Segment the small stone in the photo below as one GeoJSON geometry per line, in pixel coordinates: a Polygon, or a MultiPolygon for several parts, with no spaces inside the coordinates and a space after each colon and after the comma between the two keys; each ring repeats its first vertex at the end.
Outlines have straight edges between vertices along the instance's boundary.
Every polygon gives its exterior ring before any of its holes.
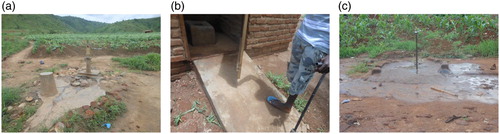
{"type": "Polygon", "coordinates": [[[86,105],[82,106],[83,111],[84,110],[86,110],[90,109],[90,106],[89,105],[86,105]]]}
{"type": "Polygon", "coordinates": [[[109,82],[105,80],[101,80],[100,83],[105,84],[107,84],[109,82]]]}
{"type": "Polygon", "coordinates": [[[98,106],[96,101],[92,101],[90,104],[90,106],[94,108],[98,106]]]}
{"type": "Polygon", "coordinates": [[[13,106],[8,106],[7,109],[7,111],[9,111],[13,109],[13,106]]]}
{"type": "Polygon", "coordinates": [[[22,108],[24,108],[26,105],[26,103],[22,103],[17,107],[22,108]]]}
{"type": "Polygon", "coordinates": [[[85,111],[85,115],[89,117],[91,117],[95,114],[92,110],[88,109],[85,111]]]}
{"type": "Polygon", "coordinates": [[[108,98],[106,97],[102,97],[100,103],[99,107],[100,106],[101,106],[107,102],[108,100],[108,98]]]}
{"type": "Polygon", "coordinates": [[[33,83],[33,86],[37,86],[39,83],[38,79],[37,81],[36,79],[33,83]]]}
{"type": "Polygon", "coordinates": [[[376,87],[372,87],[373,90],[374,88],[374,90],[378,88],[376,87]]]}
{"type": "Polygon", "coordinates": [[[89,82],[86,80],[81,80],[80,86],[85,87],[89,86],[89,82]]]}
{"type": "Polygon", "coordinates": [[[116,80],[110,80],[110,82],[114,83],[118,83],[117,82],[116,80]]]}
{"type": "Polygon", "coordinates": [[[363,101],[361,100],[363,99],[359,98],[355,97],[357,98],[353,98],[350,100],[355,101],[363,101]]]}
{"type": "Polygon", "coordinates": [[[70,84],[73,86],[80,86],[81,83],[78,81],[76,81],[70,84]]]}
{"type": "Polygon", "coordinates": [[[56,132],[64,132],[65,125],[63,124],[65,123],[59,122],[57,123],[56,123],[54,127],[56,132]]]}
{"type": "Polygon", "coordinates": [[[28,103],[29,102],[33,101],[34,98],[30,96],[26,96],[28,97],[25,97],[25,99],[28,103]]]}
{"type": "Polygon", "coordinates": [[[468,129],[464,131],[471,133],[469,132],[472,132],[472,130],[470,129],[468,129]]]}

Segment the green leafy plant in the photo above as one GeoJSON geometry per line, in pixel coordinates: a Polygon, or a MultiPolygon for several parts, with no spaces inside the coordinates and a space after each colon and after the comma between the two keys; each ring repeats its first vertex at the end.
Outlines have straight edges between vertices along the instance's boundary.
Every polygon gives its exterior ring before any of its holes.
{"type": "Polygon", "coordinates": [[[302,112],[304,109],[308,101],[299,97],[298,96],[294,103],[294,107],[299,111],[297,112],[302,112]]]}
{"type": "Polygon", "coordinates": [[[277,74],[271,73],[273,72],[268,72],[267,74],[266,72],[266,77],[268,77],[271,81],[277,88],[282,89],[287,92],[290,87],[290,82],[289,84],[285,76],[283,75],[277,74]]]}
{"type": "Polygon", "coordinates": [[[221,125],[218,121],[216,117],[215,117],[213,113],[211,114],[205,118],[208,123],[211,123],[216,125],[220,127],[221,127],[221,125]]]}

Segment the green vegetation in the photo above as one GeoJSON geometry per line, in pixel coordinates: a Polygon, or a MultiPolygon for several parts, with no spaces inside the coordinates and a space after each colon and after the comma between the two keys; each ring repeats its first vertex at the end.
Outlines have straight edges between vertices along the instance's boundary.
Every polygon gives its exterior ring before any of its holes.
{"type": "Polygon", "coordinates": [[[75,46],[92,45],[92,47],[110,48],[114,49],[121,48],[128,50],[142,49],[146,49],[152,46],[160,47],[160,21],[160,17],[147,19],[139,19],[127,20],[110,24],[85,20],[80,18],[68,16],[63,17],[54,15],[42,14],[2,14],[2,58],[7,57],[24,49],[30,45],[29,40],[35,41],[32,52],[37,52],[42,45],[48,53],[58,50],[62,52],[67,45],[75,46]],[[144,30],[154,30],[156,33],[143,34],[144,30]],[[112,33],[121,33],[119,34],[110,34],[112,33]]]}
{"type": "Polygon", "coordinates": [[[221,125],[218,121],[216,117],[215,117],[213,113],[211,114],[205,118],[208,123],[211,123],[216,125],[220,127],[221,127],[221,125]]]}
{"type": "Polygon", "coordinates": [[[64,68],[68,66],[68,64],[66,63],[62,64],[59,64],[60,69],[61,68],[64,68]]]}
{"type": "Polygon", "coordinates": [[[96,107],[92,107],[88,110],[93,110],[94,114],[90,116],[84,112],[80,112],[80,110],[76,109],[72,110],[68,112],[56,122],[61,122],[65,124],[68,124],[64,130],[66,132],[92,132],[101,131],[104,123],[110,123],[127,111],[127,108],[124,102],[119,101],[114,98],[110,96],[102,96],[97,100],[104,105],[96,107]],[[108,99],[102,99],[106,97],[108,99]]]}
{"type": "Polygon", "coordinates": [[[196,110],[198,113],[202,113],[202,112],[206,111],[206,104],[205,107],[201,108],[200,108],[197,106],[201,104],[197,101],[194,101],[192,105],[191,109],[188,110],[174,117],[174,126],[178,126],[181,121],[182,123],[182,116],[183,116],[188,113],[192,112],[196,110]]]}
{"type": "Polygon", "coordinates": [[[294,107],[299,111],[297,112],[302,112],[304,109],[308,101],[308,100],[303,99],[299,97],[298,96],[294,103],[294,107]]]}
{"type": "Polygon", "coordinates": [[[156,53],[147,53],[149,54],[138,56],[136,56],[128,58],[118,58],[116,57],[111,59],[114,61],[116,61],[120,63],[120,65],[127,67],[131,69],[145,70],[148,71],[160,71],[161,58],[160,54],[156,53]]]}
{"type": "Polygon", "coordinates": [[[22,89],[18,88],[6,87],[2,87],[2,108],[5,109],[6,107],[11,105],[17,102],[21,99],[21,94],[23,91],[22,89]]]}
{"type": "Polygon", "coordinates": [[[285,91],[286,93],[290,87],[290,82],[289,84],[285,76],[283,75],[277,74],[271,73],[273,72],[270,72],[266,73],[266,78],[267,76],[276,87],[285,91]]]}
{"type": "Polygon", "coordinates": [[[370,58],[374,58],[387,51],[401,50],[408,51],[415,51],[415,31],[418,31],[418,46],[422,55],[427,56],[431,55],[441,57],[452,57],[459,58],[464,57],[462,50],[466,49],[475,56],[491,57],[497,55],[491,50],[498,51],[492,47],[494,45],[486,40],[498,40],[498,15],[461,15],[457,14],[441,15],[440,14],[432,15],[423,14],[419,15],[369,15],[365,14],[357,15],[352,14],[340,16],[340,58],[354,57],[363,53],[367,53],[370,58]],[[463,43],[452,45],[456,41],[460,41],[463,43]]]}
{"type": "Polygon", "coordinates": [[[22,29],[29,30],[28,34],[29,33],[45,34],[66,33],[112,33],[135,32],[139,32],[141,33],[145,30],[152,30],[156,32],[160,32],[160,17],[153,18],[147,19],[137,19],[127,20],[110,24],[100,22],[90,21],[81,18],[69,16],[60,16],[48,14],[2,14],[2,29],[15,29],[17,30],[22,29]]]}
{"type": "Polygon", "coordinates": [[[365,62],[360,62],[359,64],[355,65],[352,69],[347,72],[347,74],[352,75],[350,74],[361,73],[365,73],[369,71],[372,67],[370,66],[365,62]]]}
{"type": "Polygon", "coordinates": [[[21,88],[24,86],[22,86],[17,88],[9,87],[2,87],[2,131],[5,132],[22,132],[24,124],[28,118],[35,114],[39,105],[34,105],[34,106],[26,104],[26,106],[22,109],[17,107],[17,106],[21,101],[21,94],[24,93],[25,89],[21,88]],[[10,110],[8,110],[9,105],[10,106],[14,107],[10,110]]]}
{"type": "Polygon", "coordinates": [[[160,21],[160,17],[156,17],[158,18],[142,19],[135,19],[118,22],[114,23],[111,25],[107,25],[96,30],[95,32],[98,33],[111,33],[130,32],[139,32],[141,33],[145,31],[143,30],[152,30],[155,32],[161,32],[160,21]]]}
{"type": "Polygon", "coordinates": [[[28,40],[24,39],[24,35],[22,32],[24,31],[14,30],[7,31],[3,30],[6,32],[2,32],[2,58],[12,55],[22,50],[28,46],[29,44],[28,40]]]}
{"type": "Polygon", "coordinates": [[[39,47],[45,47],[47,52],[49,53],[56,50],[60,50],[62,52],[66,45],[75,46],[83,46],[90,45],[94,48],[98,48],[121,49],[132,50],[141,49],[147,49],[154,46],[156,47],[160,47],[160,33],[151,33],[147,34],[141,33],[122,33],[118,34],[53,34],[31,35],[27,36],[27,40],[34,40],[34,45],[32,51],[33,53],[37,52],[39,47]]]}

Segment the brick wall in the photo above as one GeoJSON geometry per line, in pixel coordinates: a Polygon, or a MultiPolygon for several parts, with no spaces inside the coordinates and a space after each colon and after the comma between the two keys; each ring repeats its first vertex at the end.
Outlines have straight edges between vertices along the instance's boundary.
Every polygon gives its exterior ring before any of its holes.
{"type": "Polygon", "coordinates": [[[267,55],[287,50],[288,44],[292,41],[298,22],[299,22],[300,14],[292,15],[286,15],[280,14],[272,15],[250,14],[249,18],[246,44],[247,42],[246,51],[250,57],[254,57],[256,56],[267,55]]]}
{"type": "Polygon", "coordinates": [[[185,30],[181,30],[181,23],[179,15],[176,15],[172,14],[171,17],[171,47],[171,52],[170,56],[171,58],[171,62],[176,62],[186,60],[185,50],[184,45],[185,41],[184,43],[182,36],[182,32],[185,30]]]}
{"type": "Polygon", "coordinates": [[[185,60],[187,60],[186,52],[186,48],[184,48],[185,39],[183,39],[183,34],[184,30],[183,29],[184,27],[182,23],[180,15],[171,15],[171,44],[170,42],[171,52],[170,56],[171,58],[171,76],[172,80],[178,79],[185,72],[190,70],[191,69],[189,63],[190,62],[185,60]]]}

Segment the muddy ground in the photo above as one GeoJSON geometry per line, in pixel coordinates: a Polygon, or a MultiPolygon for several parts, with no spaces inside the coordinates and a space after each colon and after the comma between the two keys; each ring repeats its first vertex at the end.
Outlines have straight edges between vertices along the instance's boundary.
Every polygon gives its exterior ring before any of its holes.
{"type": "MultiPolygon", "coordinates": [[[[112,91],[121,90],[120,94],[128,109],[129,110],[112,123],[112,128],[108,131],[119,132],[160,132],[160,72],[130,70],[126,68],[119,66],[118,63],[111,60],[114,56],[101,55],[92,58],[92,63],[93,69],[100,70],[105,82],[101,81],[100,88],[106,91],[112,91]]],[[[76,55],[67,55],[64,57],[53,56],[41,58],[31,58],[30,54],[32,47],[28,47],[22,51],[7,58],[2,64],[2,75],[8,75],[9,77],[1,80],[4,87],[17,87],[23,85],[28,85],[28,89],[27,94],[38,91],[41,86],[34,81],[39,81],[39,73],[43,70],[49,69],[54,67],[59,68],[54,77],[63,77],[63,73],[59,74],[58,72],[66,72],[72,69],[85,67],[84,57],[76,55]],[[60,64],[67,64],[67,67],[60,67],[60,64]],[[42,59],[45,64],[38,64],[42,59]]],[[[85,51],[83,50],[70,50],[73,51],[85,51]]]]}
{"type": "MultiPolygon", "coordinates": [[[[498,63],[498,58],[449,59],[427,58],[422,59],[422,70],[418,76],[408,74],[406,75],[401,72],[399,74],[390,74],[394,77],[384,77],[388,73],[376,74],[372,75],[371,72],[360,74],[353,74],[349,75],[348,72],[352,67],[363,61],[376,64],[388,61],[394,62],[397,64],[387,64],[383,66],[395,67],[386,70],[382,66],[382,72],[386,71],[401,71],[401,67],[405,67],[405,62],[412,61],[413,58],[396,57],[380,59],[368,59],[362,55],[355,58],[340,59],[340,102],[349,99],[348,103],[340,104],[340,131],[343,132],[498,132],[498,69],[491,70],[492,65],[498,63]],[[459,67],[451,70],[456,70],[454,75],[450,76],[443,76],[436,72],[440,67],[435,67],[434,63],[440,63],[445,60],[451,67],[459,67]],[[449,94],[432,90],[427,87],[436,87],[451,93],[449,94]],[[454,115],[460,117],[451,121],[447,120],[454,115]],[[453,81],[465,78],[473,78],[466,81],[453,81]],[[467,83],[467,81],[480,80],[475,83],[467,83]],[[461,73],[456,71],[464,68],[465,71],[461,73]],[[471,68],[463,65],[476,65],[471,68]],[[433,68],[430,70],[426,70],[425,66],[433,68]],[[357,84],[351,84],[354,80],[357,84]]],[[[413,68],[406,66],[409,70],[413,68]]]]}

